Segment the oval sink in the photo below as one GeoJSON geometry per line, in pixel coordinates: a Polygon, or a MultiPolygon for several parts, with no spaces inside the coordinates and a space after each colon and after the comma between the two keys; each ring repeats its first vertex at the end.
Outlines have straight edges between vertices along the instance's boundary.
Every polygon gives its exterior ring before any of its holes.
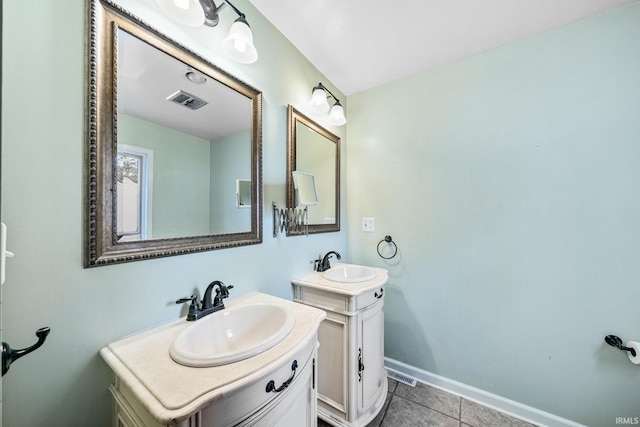
{"type": "Polygon", "coordinates": [[[227,308],[209,315],[199,320],[181,332],[173,341],[170,348],[170,355],[173,360],[183,365],[194,367],[208,367],[228,364],[254,356],[272,347],[284,339],[292,330],[295,322],[292,314],[286,309],[280,306],[272,304],[253,304],[227,308]]]}
{"type": "Polygon", "coordinates": [[[349,283],[362,282],[370,280],[376,277],[375,271],[367,267],[355,265],[341,265],[339,264],[322,273],[322,276],[327,279],[332,281],[349,283]]]}

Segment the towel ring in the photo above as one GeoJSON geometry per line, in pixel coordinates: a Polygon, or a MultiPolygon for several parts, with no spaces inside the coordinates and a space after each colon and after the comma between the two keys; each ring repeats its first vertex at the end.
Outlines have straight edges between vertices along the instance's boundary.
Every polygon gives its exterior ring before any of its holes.
{"type": "Polygon", "coordinates": [[[396,244],[392,239],[391,235],[387,235],[384,239],[379,242],[377,246],[377,251],[379,256],[384,259],[390,259],[396,256],[397,252],[398,252],[398,248],[396,244]],[[389,243],[393,245],[394,249],[394,251],[392,255],[388,257],[383,256],[380,250],[380,245],[384,242],[389,243]]]}

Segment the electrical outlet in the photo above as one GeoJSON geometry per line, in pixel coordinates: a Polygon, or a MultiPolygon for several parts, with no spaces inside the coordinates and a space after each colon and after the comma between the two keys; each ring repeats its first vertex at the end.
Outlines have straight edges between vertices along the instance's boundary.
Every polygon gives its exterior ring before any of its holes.
{"type": "Polygon", "coordinates": [[[362,218],[362,231],[365,232],[373,232],[375,231],[374,218],[362,218]]]}

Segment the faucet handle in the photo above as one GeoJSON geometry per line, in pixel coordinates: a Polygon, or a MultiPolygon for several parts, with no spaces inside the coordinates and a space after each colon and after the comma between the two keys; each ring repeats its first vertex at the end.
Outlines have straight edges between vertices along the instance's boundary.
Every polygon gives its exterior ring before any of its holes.
{"type": "Polygon", "coordinates": [[[190,301],[189,312],[196,312],[200,309],[197,297],[195,294],[188,297],[182,298],[177,300],[175,304],[179,304],[190,301]]]}
{"type": "Polygon", "coordinates": [[[200,308],[198,302],[197,297],[195,294],[190,297],[187,297],[176,300],[176,304],[180,304],[182,303],[191,301],[188,312],[187,316],[187,320],[196,320],[196,315],[200,310],[200,308]]]}
{"type": "Polygon", "coordinates": [[[223,306],[223,299],[229,297],[229,291],[227,290],[234,288],[234,286],[232,285],[224,285],[221,281],[218,286],[218,289],[216,289],[216,294],[214,298],[213,305],[215,307],[219,306],[223,306]]]}
{"type": "Polygon", "coordinates": [[[228,290],[234,288],[234,286],[232,285],[228,285],[220,284],[219,289],[216,289],[216,296],[218,296],[221,298],[225,298],[229,297],[229,293],[228,290]]]}
{"type": "Polygon", "coordinates": [[[191,301],[192,304],[197,304],[197,296],[194,294],[189,297],[185,297],[177,300],[176,303],[176,304],[180,304],[182,303],[191,301]]]}

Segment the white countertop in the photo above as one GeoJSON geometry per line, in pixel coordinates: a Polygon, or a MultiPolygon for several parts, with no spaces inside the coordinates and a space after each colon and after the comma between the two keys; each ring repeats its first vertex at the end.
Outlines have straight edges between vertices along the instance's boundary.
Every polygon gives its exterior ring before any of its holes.
{"type": "Polygon", "coordinates": [[[275,346],[256,356],[230,364],[213,367],[197,368],[189,367],[178,364],[169,356],[169,346],[179,332],[193,324],[184,318],[128,337],[104,347],[99,353],[122,382],[132,390],[152,416],[160,421],[184,418],[198,411],[228,393],[254,381],[281,364],[288,363],[287,356],[303,347],[315,334],[321,322],[326,316],[325,311],[262,293],[253,292],[234,299],[225,304],[229,308],[239,305],[265,303],[276,304],[288,307],[296,319],[292,332],[275,346]]]}
{"type": "MultiPolygon", "coordinates": [[[[292,283],[299,286],[314,288],[351,296],[356,296],[383,286],[388,281],[388,274],[387,269],[365,266],[375,272],[375,277],[369,280],[360,282],[339,282],[326,279],[321,272],[314,271],[303,276],[292,279],[292,283]]],[[[337,263],[331,268],[338,268],[342,266],[354,265],[352,264],[337,263]]]]}

